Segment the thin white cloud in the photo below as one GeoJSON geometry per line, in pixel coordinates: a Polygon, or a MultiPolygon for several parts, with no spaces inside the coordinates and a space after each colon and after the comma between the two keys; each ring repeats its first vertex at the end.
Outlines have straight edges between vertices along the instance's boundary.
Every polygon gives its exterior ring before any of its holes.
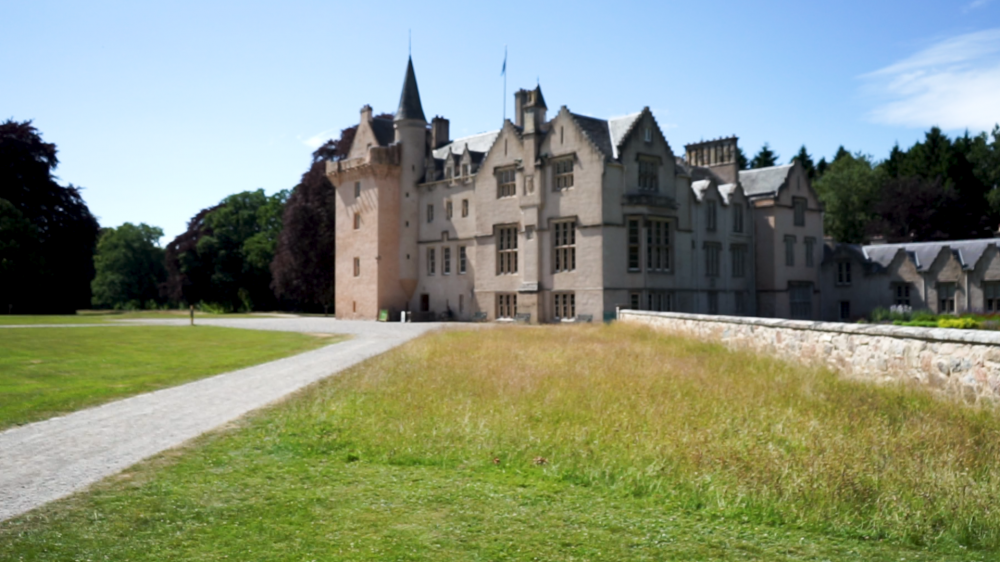
{"type": "Polygon", "coordinates": [[[303,139],[299,136],[299,141],[304,145],[314,150],[318,148],[337,134],[337,129],[328,129],[315,134],[307,138],[303,139]]]}
{"type": "Polygon", "coordinates": [[[877,123],[923,128],[936,125],[948,130],[967,129],[978,131],[991,129],[1000,119],[1000,28],[956,36],[940,41],[903,60],[861,77],[866,81],[868,92],[881,99],[880,103],[868,116],[877,123]]]}
{"type": "Polygon", "coordinates": [[[966,5],[963,9],[963,13],[967,13],[990,4],[992,0],[973,0],[972,2],[966,5]]]}

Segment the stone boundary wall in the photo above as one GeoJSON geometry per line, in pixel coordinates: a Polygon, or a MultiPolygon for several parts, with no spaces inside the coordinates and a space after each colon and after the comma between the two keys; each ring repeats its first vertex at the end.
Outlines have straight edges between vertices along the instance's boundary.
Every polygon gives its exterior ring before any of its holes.
{"type": "Polygon", "coordinates": [[[618,321],[636,324],[644,324],[661,331],[682,334],[720,343],[730,348],[763,352],[812,365],[825,365],[849,377],[878,381],[897,380],[913,380],[949,394],[957,395],[970,402],[996,402],[1000,397],[1000,332],[839,323],[630,310],[619,310],[618,321]]]}

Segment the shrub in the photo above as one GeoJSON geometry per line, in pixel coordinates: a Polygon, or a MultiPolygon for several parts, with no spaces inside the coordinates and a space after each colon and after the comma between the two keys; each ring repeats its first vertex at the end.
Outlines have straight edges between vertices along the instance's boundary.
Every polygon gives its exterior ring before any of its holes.
{"type": "Polygon", "coordinates": [[[915,321],[924,322],[936,322],[937,318],[935,314],[928,310],[921,310],[916,312],[912,313],[911,320],[915,321]]]}
{"type": "Polygon", "coordinates": [[[978,320],[970,317],[962,317],[960,318],[939,318],[937,322],[937,327],[943,328],[962,329],[976,329],[980,328],[981,324],[978,320]]]}
{"type": "Polygon", "coordinates": [[[877,307],[870,312],[870,318],[872,322],[881,322],[886,321],[891,319],[891,315],[890,310],[883,307],[877,307]]]}

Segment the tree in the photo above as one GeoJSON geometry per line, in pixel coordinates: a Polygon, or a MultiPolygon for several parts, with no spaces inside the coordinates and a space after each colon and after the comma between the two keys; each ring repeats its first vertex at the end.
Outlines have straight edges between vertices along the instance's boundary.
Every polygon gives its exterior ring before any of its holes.
{"type": "Polygon", "coordinates": [[[947,190],[939,179],[931,180],[914,176],[900,178],[889,178],[882,186],[873,209],[873,216],[868,228],[869,235],[884,237],[889,242],[928,241],[948,239],[952,226],[946,213],[941,211],[954,203],[956,196],[955,190],[947,190]]]}
{"type": "Polygon", "coordinates": [[[92,284],[92,302],[95,307],[114,308],[142,308],[151,303],[155,304],[159,296],[159,285],[165,281],[166,273],[164,265],[165,251],[157,245],[164,232],[159,228],[143,224],[126,223],[117,228],[104,228],[101,233],[94,258],[96,274],[92,284]]]}
{"type": "Polygon", "coordinates": [[[90,283],[94,273],[92,257],[99,227],[76,186],[59,186],[52,174],[58,163],[56,145],[43,141],[40,134],[30,121],[20,122],[9,120],[0,124],[0,200],[6,201],[1,210],[4,270],[15,273],[16,278],[2,282],[4,304],[9,311],[24,313],[33,312],[40,313],[71,312],[90,306],[90,283]]]}
{"type": "Polygon", "coordinates": [[[738,170],[746,170],[748,167],[748,160],[746,156],[741,147],[737,146],[736,157],[736,161],[738,166],[738,170]]]}
{"type": "Polygon", "coordinates": [[[288,193],[287,189],[268,197],[262,189],[230,195],[217,206],[202,211],[192,219],[186,232],[170,243],[167,248],[167,264],[168,278],[163,291],[174,301],[201,302],[211,303],[227,310],[248,310],[272,308],[277,304],[270,288],[271,280],[269,265],[272,260],[281,228],[281,216],[288,193]]]}
{"type": "Polygon", "coordinates": [[[274,260],[271,264],[274,292],[280,298],[289,298],[306,305],[322,307],[325,314],[334,300],[336,191],[325,175],[325,162],[317,160],[303,176],[299,185],[295,187],[287,203],[282,220],[283,226],[274,260]]]}
{"type": "Polygon", "coordinates": [[[849,155],[835,159],[823,175],[815,182],[814,187],[825,207],[824,220],[824,227],[826,234],[841,242],[862,243],[874,217],[873,207],[879,196],[880,187],[882,183],[882,174],[874,165],[870,157],[859,153],[853,156],[849,155]]]}
{"type": "Polygon", "coordinates": [[[805,145],[802,145],[799,152],[791,159],[790,163],[793,163],[797,161],[802,165],[805,170],[810,181],[814,180],[816,176],[816,170],[812,158],[808,153],[805,145]]]}
{"type": "Polygon", "coordinates": [[[778,155],[772,151],[767,143],[765,143],[757,154],[750,163],[750,168],[754,169],[759,168],[774,167],[777,163],[778,159],[778,155]]]}

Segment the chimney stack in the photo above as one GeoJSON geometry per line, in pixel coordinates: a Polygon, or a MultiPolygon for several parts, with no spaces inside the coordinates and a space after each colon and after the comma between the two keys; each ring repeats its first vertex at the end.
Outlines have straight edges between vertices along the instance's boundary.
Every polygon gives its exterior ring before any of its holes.
{"type": "Polygon", "coordinates": [[[432,149],[436,149],[449,143],[449,120],[446,119],[440,116],[436,116],[432,119],[431,126],[431,141],[432,149]]]}
{"type": "Polygon", "coordinates": [[[372,120],[372,107],[367,104],[362,107],[360,111],[361,115],[361,121],[363,122],[372,120]]]}

